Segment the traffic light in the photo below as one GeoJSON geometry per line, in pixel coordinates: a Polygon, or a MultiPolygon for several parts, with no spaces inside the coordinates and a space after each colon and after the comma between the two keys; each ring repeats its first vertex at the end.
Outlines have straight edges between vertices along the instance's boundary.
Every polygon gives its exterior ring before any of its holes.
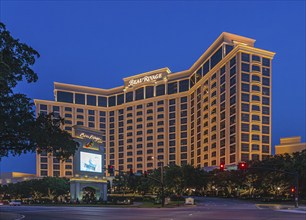
{"type": "Polygon", "coordinates": [[[134,169],[130,168],[129,175],[132,176],[134,175],[133,170],[134,169]]]}
{"type": "Polygon", "coordinates": [[[291,193],[295,193],[295,187],[293,185],[291,188],[291,193]]]}
{"type": "Polygon", "coordinates": [[[114,174],[114,166],[112,165],[108,165],[108,172],[110,175],[111,176],[115,175],[114,174]]]}
{"type": "Polygon", "coordinates": [[[245,162],[240,162],[238,165],[238,169],[241,170],[246,170],[247,168],[247,163],[245,162]]]}
{"type": "Polygon", "coordinates": [[[147,171],[144,171],[144,176],[146,179],[148,175],[147,171]]]}
{"type": "Polygon", "coordinates": [[[220,163],[220,171],[224,171],[225,167],[225,164],[224,163],[220,163]]]}

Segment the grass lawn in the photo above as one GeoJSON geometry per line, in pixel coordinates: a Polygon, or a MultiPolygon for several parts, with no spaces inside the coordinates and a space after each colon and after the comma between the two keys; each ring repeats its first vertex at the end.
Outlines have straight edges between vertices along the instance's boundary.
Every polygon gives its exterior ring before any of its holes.
{"type": "MultiPolygon", "coordinates": [[[[105,204],[83,204],[85,203],[77,204],[69,204],[71,203],[63,204],[43,204],[45,203],[39,204],[33,204],[29,205],[27,204],[23,204],[23,206],[59,206],[78,207],[114,207],[123,208],[127,207],[144,208],[161,208],[161,204],[156,204],[152,202],[146,201],[144,202],[140,202],[138,206],[137,204],[131,205],[123,205],[105,204]]],[[[184,201],[171,201],[169,204],[165,205],[165,208],[171,208],[178,207],[184,205],[184,201]]]]}
{"type": "Polygon", "coordinates": [[[76,204],[65,203],[67,204],[61,203],[42,203],[40,204],[22,204],[22,206],[59,206],[76,207],[129,207],[129,205],[122,205],[106,204],[88,204],[84,203],[76,204]]]}

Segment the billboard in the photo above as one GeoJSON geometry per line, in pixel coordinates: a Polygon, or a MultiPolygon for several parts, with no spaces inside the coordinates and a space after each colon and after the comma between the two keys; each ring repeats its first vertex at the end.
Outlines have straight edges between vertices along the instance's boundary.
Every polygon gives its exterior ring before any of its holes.
{"type": "Polygon", "coordinates": [[[90,172],[101,173],[102,173],[102,155],[98,154],[90,153],[81,151],[80,154],[80,171],[90,172]]]}

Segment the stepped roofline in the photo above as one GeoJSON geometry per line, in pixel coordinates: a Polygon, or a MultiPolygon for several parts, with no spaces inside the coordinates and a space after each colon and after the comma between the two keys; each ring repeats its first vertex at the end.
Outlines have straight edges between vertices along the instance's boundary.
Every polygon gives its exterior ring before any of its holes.
{"type": "Polygon", "coordinates": [[[116,93],[124,91],[131,87],[140,85],[145,82],[152,83],[158,83],[158,81],[167,80],[169,81],[177,79],[191,76],[200,66],[214,54],[216,50],[220,48],[223,44],[227,44],[232,46],[237,49],[242,49],[246,51],[255,50],[261,53],[265,56],[273,58],[276,53],[256,48],[254,46],[256,40],[254,39],[238,35],[226,32],[223,32],[199,58],[192,65],[189,69],[181,71],[175,73],[171,73],[170,69],[166,67],[146,72],[123,78],[124,85],[108,89],[90,87],[71,84],[62,83],[58,82],[54,82],[54,90],[71,91],[71,90],[80,92],[97,94],[98,95],[112,95],[116,93]]]}

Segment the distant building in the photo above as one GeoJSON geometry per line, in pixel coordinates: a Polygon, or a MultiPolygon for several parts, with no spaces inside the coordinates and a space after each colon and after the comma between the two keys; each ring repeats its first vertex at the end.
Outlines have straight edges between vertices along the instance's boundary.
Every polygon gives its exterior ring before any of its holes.
{"type": "Polygon", "coordinates": [[[5,172],[0,174],[0,184],[3,185],[7,185],[7,184],[20,182],[28,180],[40,178],[33,174],[17,172],[5,172]]]}
{"type": "Polygon", "coordinates": [[[291,154],[295,152],[302,151],[306,149],[306,143],[302,143],[301,141],[301,137],[299,136],[295,137],[291,137],[283,138],[280,139],[280,145],[276,145],[275,148],[275,154],[284,154],[286,153],[291,154]]]}

